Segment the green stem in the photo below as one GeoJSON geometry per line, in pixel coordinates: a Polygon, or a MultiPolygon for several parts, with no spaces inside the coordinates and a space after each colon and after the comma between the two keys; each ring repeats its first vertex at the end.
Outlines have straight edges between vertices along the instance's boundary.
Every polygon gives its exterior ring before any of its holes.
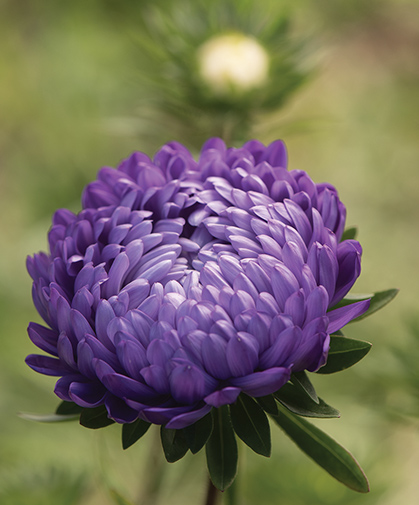
{"type": "MultiPolygon", "coordinates": [[[[152,434],[153,436],[150,449],[147,479],[143,480],[144,487],[142,489],[139,497],[137,503],[143,505],[153,505],[156,503],[159,493],[166,467],[165,461],[163,457],[163,452],[161,448],[160,437],[160,433],[158,429],[154,429],[152,434]]],[[[152,428],[157,428],[153,426],[152,428]]]]}
{"type": "Polygon", "coordinates": [[[208,485],[206,498],[205,505],[216,505],[216,504],[221,493],[220,492],[213,484],[211,480],[209,479],[208,481],[208,485]]]}

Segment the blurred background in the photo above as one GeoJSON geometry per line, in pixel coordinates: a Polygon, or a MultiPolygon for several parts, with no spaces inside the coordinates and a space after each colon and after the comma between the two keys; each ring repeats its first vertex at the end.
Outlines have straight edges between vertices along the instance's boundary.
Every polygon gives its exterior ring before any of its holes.
{"type": "Polygon", "coordinates": [[[305,169],[315,182],[334,183],[348,209],[348,226],[357,225],[364,250],[362,275],[353,291],[363,293],[400,287],[398,298],[381,312],[347,328],[346,335],[373,342],[372,352],[357,366],[332,377],[315,376],[313,380],[320,395],[343,413],[341,419],[316,423],[354,453],[370,479],[371,493],[362,496],[343,487],[307,458],[274,427],[274,451],[267,461],[242,445],[236,491],[239,504],[328,505],[415,503],[419,490],[419,317],[417,309],[419,296],[419,139],[419,2],[412,0],[303,0],[299,1],[235,0],[231,2],[99,0],[65,2],[25,0],[0,0],[0,300],[0,504],[5,505],[118,505],[151,503],[144,496],[155,496],[154,505],[203,502],[206,474],[203,453],[170,466],[154,450],[152,433],[123,453],[118,425],[93,432],[74,423],[39,424],[18,418],[19,411],[42,413],[53,412],[59,400],[53,394],[54,379],[35,374],[23,363],[26,355],[37,351],[25,334],[29,321],[39,321],[31,300],[31,283],[25,269],[25,256],[46,249],[46,236],[53,211],[60,206],[78,211],[82,189],[103,165],[115,166],[136,149],[152,155],[160,145],[173,139],[182,142],[196,154],[208,135],[221,135],[233,146],[255,136],[267,144],[278,137],[286,140],[291,168],[305,169]],[[230,51],[232,39],[236,53],[226,71],[215,75],[211,66],[211,51],[230,51]],[[246,41],[251,40],[252,61],[246,60],[246,41]]]}

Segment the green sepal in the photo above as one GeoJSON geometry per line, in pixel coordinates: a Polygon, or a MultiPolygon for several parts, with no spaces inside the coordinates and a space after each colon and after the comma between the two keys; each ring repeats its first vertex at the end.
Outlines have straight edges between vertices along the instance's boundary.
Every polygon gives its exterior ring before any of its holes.
{"type": "Polygon", "coordinates": [[[105,427],[114,423],[115,421],[109,418],[107,412],[105,405],[101,405],[93,408],[84,408],[80,416],[80,424],[87,428],[93,429],[97,429],[105,427]]]}
{"type": "Polygon", "coordinates": [[[343,240],[348,240],[355,239],[358,233],[358,229],[355,227],[350,227],[345,230],[342,235],[341,242],[345,241],[343,240]]]}
{"type": "Polygon", "coordinates": [[[84,409],[78,405],[72,402],[63,401],[56,407],[55,413],[49,414],[37,414],[25,413],[23,412],[18,414],[21,418],[32,421],[48,423],[65,422],[79,420],[80,414],[84,409]]]}
{"type": "Polygon", "coordinates": [[[75,414],[63,415],[54,413],[52,414],[34,414],[22,412],[17,415],[26,420],[38,422],[48,423],[65,422],[78,420],[81,414],[75,414]]]}
{"type": "Polygon", "coordinates": [[[297,387],[301,388],[315,403],[319,403],[319,399],[315,390],[315,389],[307,375],[305,371],[297,372],[291,374],[291,378],[290,379],[293,384],[297,387]]]}
{"type": "Polygon", "coordinates": [[[79,417],[79,416],[84,409],[84,408],[80,406],[73,402],[63,401],[57,406],[57,408],[54,414],[61,415],[73,415],[79,417]]]}
{"type": "Polygon", "coordinates": [[[234,404],[230,405],[230,411],[231,419],[234,430],[241,440],[255,452],[269,458],[271,454],[271,438],[269,422],[263,410],[256,401],[244,394],[240,395],[234,404]]]}
{"type": "Polygon", "coordinates": [[[213,430],[206,445],[206,454],[207,464],[211,480],[216,488],[223,491],[231,485],[235,478],[237,472],[238,452],[236,439],[229,415],[229,411],[227,406],[223,406],[217,409],[212,409],[213,425],[213,430]]]}
{"type": "Polygon", "coordinates": [[[296,416],[279,405],[280,413],[278,416],[273,416],[274,421],[278,424],[289,437],[295,442],[297,446],[332,476],[348,487],[356,491],[364,493],[369,492],[369,486],[367,478],[358,463],[351,454],[333,439],[316,427],[304,419],[296,416]]]}
{"type": "Polygon", "coordinates": [[[287,409],[291,412],[299,416],[319,418],[335,418],[340,417],[339,411],[325,403],[320,397],[317,404],[302,388],[288,382],[275,393],[274,394],[275,398],[287,409]]]}
{"type": "Polygon", "coordinates": [[[186,442],[192,454],[195,454],[201,450],[204,446],[208,440],[211,434],[213,427],[213,423],[211,413],[208,414],[196,422],[192,425],[182,429],[186,442]]]}
{"type": "Polygon", "coordinates": [[[170,463],[173,463],[183,458],[188,450],[188,445],[185,439],[184,434],[182,430],[171,429],[167,429],[162,426],[160,431],[161,437],[161,441],[166,460],[170,463]]]}
{"type": "Polygon", "coordinates": [[[141,419],[138,419],[132,423],[123,424],[122,429],[122,445],[124,450],[130,447],[142,437],[148,430],[151,424],[141,419]]]}
{"type": "Polygon", "coordinates": [[[262,397],[255,398],[258,403],[266,413],[274,415],[278,414],[277,402],[276,402],[274,397],[271,393],[271,395],[267,395],[262,397]]]}
{"type": "Polygon", "coordinates": [[[368,353],[372,346],[372,344],[368,342],[335,335],[330,335],[330,346],[328,354],[328,358],[326,364],[317,371],[318,374],[329,374],[338,372],[346,369],[352,366],[358,362],[368,353]]]}
{"type": "Polygon", "coordinates": [[[349,322],[348,324],[361,320],[371,315],[376,312],[382,308],[395,298],[399,291],[398,289],[391,289],[383,291],[377,292],[373,294],[363,295],[348,295],[344,298],[331,309],[332,310],[358,302],[369,298],[371,299],[369,308],[366,312],[349,322]]]}

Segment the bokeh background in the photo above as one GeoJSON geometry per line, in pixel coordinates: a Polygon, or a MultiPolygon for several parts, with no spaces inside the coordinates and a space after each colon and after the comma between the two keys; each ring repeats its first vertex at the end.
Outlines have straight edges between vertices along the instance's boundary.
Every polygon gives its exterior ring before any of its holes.
{"type": "MultiPolygon", "coordinates": [[[[177,139],[196,153],[205,134],[218,130],[211,123],[215,116],[198,114],[200,103],[191,108],[187,93],[176,97],[178,110],[164,110],[166,90],[160,64],[161,46],[177,38],[173,30],[197,32],[208,25],[204,5],[198,14],[192,1],[74,0],[67,2],[24,0],[0,0],[0,381],[0,502],[4,505],[70,505],[151,504],[141,497],[152,496],[154,505],[203,502],[206,475],[203,453],[172,465],[164,464],[154,444],[158,433],[151,433],[124,453],[120,445],[120,427],[114,426],[96,432],[80,427],[77,423],[39,424],[18,418],[19,411],[45,413],[54,411],[58,401],[53,392],[54,379],[35,374],[23,363],[26,355],[36,351],[25,333],[29,320],[40,321],[31,303],[31,282],[25,270],[25,256],[46,248],[46,235],[52,214],[58,206],[78,211],[82,188],[103,165],[115,166],[136,149],[152,155],[162,143],[177,139]],[[169,30],[160,17],[177,11],[169,30]]],[[[348,328],[346,335],[373,342],[373,350],[358,366],[334,376],[317,376],[313,378],[320,395],[342,412],[341,420],[324,420],[318,425],[354,453],[369,477],[372,492],[362,496],[343,487],[307,458],[274,427],[274,452],[268,461],[241,445],[239,476],[235,490],[239,504],[324,505],[392,505],[415,503],[419,494],[417,471],[419,464],[419,224],[419,2],[415,0],[303,0],[298,2],[235,0],[243,12],[255,7],[275,19],[287,14],[292,23],[291,35],[302,44],[300,71],[310,77],[280,105],[253,114],[246,133],[267,143],[283,137],[288,147],[291,168],[305,169],[315,181],[336,184],[348,211],[348,225],[357,225],[364,250],[362,275],[353,291],[363,293],[398,287],[401,293],[385,310],[348,328]]]]}

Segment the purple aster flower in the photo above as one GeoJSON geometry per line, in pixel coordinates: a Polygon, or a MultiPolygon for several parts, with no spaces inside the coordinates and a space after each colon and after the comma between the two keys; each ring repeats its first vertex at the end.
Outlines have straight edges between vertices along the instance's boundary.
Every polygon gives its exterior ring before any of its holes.
{"type": "Polygon", "coordinates": [[[281,140],[266,146],[254,140],[237,149],[228,149],[220,139],[210,139],[204,146],[197,163],[181,144],[167,143],[151,161],[144,153],[135,153],[116,169],[102,168],[96,181],[87,186],[83,195],[83,210],[77,215],[62,209],[55,214],[49,236],[49,254],[39,253],[28,259],[27,267],[33,280],[33,300],[47,326],[31,322],[28,332],[34,344],[51,356],[30,355],[26,363],[40,373],[59,377],[54,391],[61,399],[89,408],[105,404],[109,417],[120,423],[130,423],[138,418],[170,428],[183,428],[200,419],[214,407],[234,403],[241,392],[256,398],[276,392],[288,381],[292,372],[318,370],[327,360],[330,335],[367,310],[369,300],[333,309],[350,289],[360,273],[361,246],[354,240],[341,241],[346,211],[332,185],[314,183],[305,172],[286,169],[286,150],[281,140]]]}

